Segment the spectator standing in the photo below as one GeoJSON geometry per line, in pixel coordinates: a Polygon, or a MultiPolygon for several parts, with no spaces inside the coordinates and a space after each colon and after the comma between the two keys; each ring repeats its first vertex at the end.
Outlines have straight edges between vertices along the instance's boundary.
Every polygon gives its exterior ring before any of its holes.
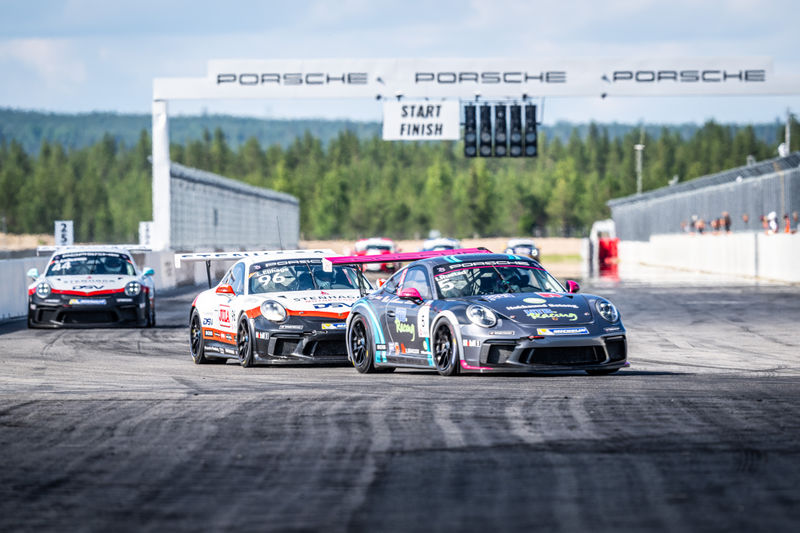
{"type": "Polygon", "coordinates": [[[785,213],[783,218],[784,220],[784,233],[788,233],[786,234],[792,233],[791,226],[791,220],[788,214],[789,213],[785,213]]]}
{"type": "Polygon", "coordinates": [[[726,234],[731,232],[732,221],[729,212],[725,211],[722,213],[723,217],[723,223],[726,234]]]}

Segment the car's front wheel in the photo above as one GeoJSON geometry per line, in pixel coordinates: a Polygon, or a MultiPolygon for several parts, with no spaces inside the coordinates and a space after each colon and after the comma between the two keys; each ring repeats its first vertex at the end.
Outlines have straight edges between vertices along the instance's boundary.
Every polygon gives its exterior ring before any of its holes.
{"type": "Polygon", "coordinates": [[[351,361],[356,369],[360,373],[369,373],[374,371],[373,359],[374,355],[371,339],[370,330],[366,320],[363,316],[357,315],[352,321],[347,333],[348,348],[351,361]]]}
{"type": "Polygon", "coordinates": [[[239,361],[242,367],[251,367],[254,362],[254,343],[249,324],[246,318],[242,318],[239,322],[236,339],[237,343],[237,353],[239,361]]]}
{"type": "Polygon", "coordinates": [[[460,351],[453,326],[447,320],[443,320],[435,329],[433,347],[433,356],[436,369],[442,376],[450,376],[457,375],[459,371],[460,357],[460,351]]]}
{"type": "Polygon", "coordinates": [[[201,320],[198,311],[194,310],[192,313],[190,321],[190,351],[194,364],[204,364],[209,362],[205,355],[203,331],[201,325],[201,320]]]}

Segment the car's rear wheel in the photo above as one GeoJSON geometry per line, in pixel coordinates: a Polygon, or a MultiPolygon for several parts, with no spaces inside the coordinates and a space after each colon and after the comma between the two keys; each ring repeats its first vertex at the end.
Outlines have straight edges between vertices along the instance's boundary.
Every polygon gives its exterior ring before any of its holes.
{"type": "Polygon", "coordinates": [[[237,353],[239,361],[242,367],[252,367],[254,360],[254,346],[249,324],[246,318],[242,318],[239,322],[236,339],[237,343],[237,353]]]}
{"type": "Polygon", "coordinates": [[[369,373],[375,370],[373,363],[374,351],[372,344],[369,325],[363,316],[357,315],[352,321],[347,333],[348,347],[351,361],[356,369],[359,373],[369,373]]]}
{"type": "Polygon", "coordinates": [[[456,337],[455,332],[452,326],[447,320],[443,320],[435,329],[433,347],[433,358],[436,369],[442,376],[450,376],[457,375],[459,371],[460,355],[459,347],[456,341],[456,337]]]}

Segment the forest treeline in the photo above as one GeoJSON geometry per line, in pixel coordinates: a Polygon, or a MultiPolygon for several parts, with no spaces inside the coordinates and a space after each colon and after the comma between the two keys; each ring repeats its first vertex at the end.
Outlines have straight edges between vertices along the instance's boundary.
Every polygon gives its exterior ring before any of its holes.
{"type": "MultiPolygon", "coordinates": [[[[604,127],[592,123],[583,136],[576,128],[565,142],[558,138],[549,139],[547,129],[540,130],[539,158],[465,159],[461,142],[386,142],[375,136],[364,138],[349,130],[341,131],[326,144],[308,131],[285,147],[279,144],[264,146],[254,136],[234,148],[221,129],[205,131],[200,139],[170,146],[173,161],[297,196],[301,207],[301,232],[305,238],[354,238],[375,235],[403,238],[426,235],[431,228],[455,237],[529,234],[582,235],[594,221],[609,216],[606,200],[633,194],[636,188],[634,144],[641,142],[638,130],[613,138],[604,127]]],[[[74,219],[76,240],[87,242],[132,242],[137,239],[138,221],[151,220],[150,134],[142,129],[136,143],[129,147],[108,134],[87,148],[66,148],[60,143],[43,142],[36,154],[29,154],[17,139],[0,141],[0,216],[9,233],[51,233],[54,219],[74,219]]],[[[689,138],[663,127],[656,138],[644,135],[643,191],[661,187],[676,175],[682,181],[743,165],[750,154],[759,160],[775,157],[778,142],[760,140],[752,127],[736,127],[707,122],[689,138]]],[[[795,121],[792,136],[800,139],[800,128],[795,121]]],[[[775,139],[783,133],[776,128],[775,139]]]]}

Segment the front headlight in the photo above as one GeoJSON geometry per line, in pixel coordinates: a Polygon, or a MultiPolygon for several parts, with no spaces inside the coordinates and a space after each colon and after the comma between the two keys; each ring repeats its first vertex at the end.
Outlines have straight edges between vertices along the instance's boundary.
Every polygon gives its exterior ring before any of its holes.
{"type": "Polygon", "coordinates": [[[286,320],[287,314],[285,308],[279,303],[272,301],[266,301],[261,304],[261,314],[268,320],[275,322],[282,322],[286,320]]]}
{"type": "Polygon", "coordinates": [[[41,298],[45,298],[49,296],[51,292],[51,287],[48,283],[43,281],[38,284],[36,288],[36,294],[41,298]]]}
{"type": "Polygon", "coordinates": [[[126,284],[125,288],[125,292],[126,296],[133,297],[138,296],[141,292],[141,284],[136,281],[131,281],[126,284]]]}
{"type": "Polygon", "coordinates": [[[598,312],[606,321],[610,322],[614,322],[618,321],[619,317],[619,313],[615,306],[611,302],[604,300],[596,300],[595,305],[598,312]]]}
{"type": "Polygon", "coordinates": [[[466,313],[468,319],[474,324],[484,327],[493,327],[497,322],[497,318],[493,311],[482,306],[472,305],[467,308],[466,313]]]}

